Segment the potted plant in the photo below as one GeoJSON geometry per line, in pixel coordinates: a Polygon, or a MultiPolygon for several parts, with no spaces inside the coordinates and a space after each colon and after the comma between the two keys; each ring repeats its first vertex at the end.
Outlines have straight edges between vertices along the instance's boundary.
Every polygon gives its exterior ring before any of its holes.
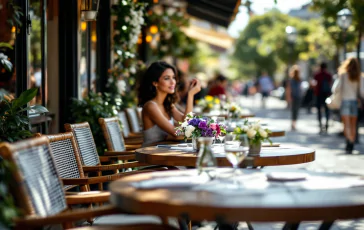
{"type": "Polygon", "coordinates": [[[25,91],[17,98],[13,98],[9,96],[5,95],[0,95],[0,142],[5,141],[12,142],[24,139],[32,136],[31,128],[29,118],[26,111],[31,110],[35,113],[45,113],[49,111],[46,108],[40,105],[28,106],[27,105],[36,95],[38,90],[37,88],[33,88],[25,91]]]}
{"type": "MultiPolygon", "coordinates": [[[[28,102],[32,100],[37,95],[37,88],[33,88],[23,92],[19,97],[15,99],[5,94],[0,94],[0,142],[6,141],[7,142],[13,142],[33,136],[29,120],[26,111],[28,110],[32,110],[36,113],[44,113],[49,111],[44,107],[39,105],[31,106],[27,106],[28,102]]],[[[11,177],[9,173],[11,165],[0,157],[0,228],[11,227],[13,218],[17,217],[20,213],[16,207],[12,196],[8,190],[8,183],[11,177]]]]}
{"type": "Polygon", "coordinates": [[[248,136],[249,142],[249,155],[259,155],[259,154],[261,150],[261,146],[263,141],[268,141],[272,144],[271,140],[269,138],[269,134],[272,132],[268,129],[263,129],[261,126],[259,121],[254,122],[250,122],[247,120],[245,120],[243,125],[234,129],[234,134],[245,134],[248,136]]]}

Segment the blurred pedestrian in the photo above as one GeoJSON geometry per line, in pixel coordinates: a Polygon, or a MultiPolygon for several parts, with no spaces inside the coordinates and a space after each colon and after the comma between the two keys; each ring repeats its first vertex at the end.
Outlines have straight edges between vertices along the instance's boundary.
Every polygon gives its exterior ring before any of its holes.
{"type": "Polygon", "coordinates": [[[332,75],[327,71],[327,64],[323,62],[320,66],[320,70],[314,75],[314,79],[316,82],[315,90],[316,100],[316,104],[318,115],[319,129],[319,133],[328,132],[328,127],[330,115],[330,112],[325,102],[326,98],[328,98],[331,94],[331,88],[333,81],[332,75]],[[325,127],[322,126],[321,117],[322,119],[321,108],[324,107],[325,111],[326,123],[325,127]]]}
{"type": "Polygon", "coordinates": [[[258,84],[259,92],[261,93],[262,97],[262,107],[265,108],[266,98],[271,94],[269,93],[273,90],[274,86],[271,78],[266,71],[262,71],[262,73],[258,80],[258,84]]]}
{"type": "Polygon", "coordinates": [[[339,68],[339,76],[334,85],[332,89],[334,93],[340,92],[342,99],[340,111],[342,120],[344,125],[344,134],[346,138],[346,153],[351,154],[354,148],[354,143],[356,135],[356,130],[358,111],[358,100],[364,96],[364,82],[361,78],[359,63],[356,58],[349,58],[343,62],[339,68]]]}
{"type": "Polygon", "coordinates": [[[227,78],[224,75],[220,74],[216,77],[215,83],[210,89],[208,93],[208,95],[214,96],[225,95],[226,95],[226,89],[228,82],[227,78]]]}
{"type": "Polygon", "coordinates": [[[302,83],[300,75],[300,71],[298,66],[296,65],[295,65],[291,67],[289,74],[290,79],[287,85],[287,93],[290,97],[291,105],[291,128],[293,131],[296,130],[296,122],[298,118],[299,110],[301,105],[302,97],[301,83],[302,83]]]}

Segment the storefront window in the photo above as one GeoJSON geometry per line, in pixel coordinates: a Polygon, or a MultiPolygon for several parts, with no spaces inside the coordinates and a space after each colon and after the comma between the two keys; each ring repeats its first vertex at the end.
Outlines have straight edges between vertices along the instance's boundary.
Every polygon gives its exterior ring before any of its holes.
{"type": "Polygon", "coordinates": [[[79,84],[81,96],[83,98],[87,97],[90,88],[91,92],[96,92],[96,43],[97,39],[96,34],[96,22],[86,22],[82,21],[80,26],[81,32],[81,40],[80,44],[81,48],[80,69],[79,67],[80,73],[80,79],[79,84]]]}
{"type": "MultiPolygon", "coordinates": [[[[31,21],[31,27],[30,34],[28,37],[28,45],[29,75],[29,88],[37,87],[38,91],[37,95],[31,104],[43,104],[42,97],[46,98],[45,91],[46,85],[44,84],[46,76],[46,71],[42,69],[43,63],[45,59],[42,54],[42,42],[46,42],[45,36],[43,36],[44,40],[42,41],[42,6],[44,0],[29,0],[29,13],[31,21]]],[[[44,25],[44,29],[47,27],[44,25]]]]}

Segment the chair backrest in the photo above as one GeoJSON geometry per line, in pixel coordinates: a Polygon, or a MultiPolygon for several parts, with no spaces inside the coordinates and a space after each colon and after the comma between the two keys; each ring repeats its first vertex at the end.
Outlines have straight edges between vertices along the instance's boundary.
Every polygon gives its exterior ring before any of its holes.
{"type": "MultiPolygon", "coordinates": [[[[45,135],[49,140],[52,151],[57,168],[61,178],[84,178],[84,172],[82,166],[78,148],[72,132],[63,133],[50,135],[45,135]]],[[[76,186],[68,185],[63,186],[66,190],[76,186]]],[[[81,186],[81,190],[86,191],[88,190],[85,186],[81,186]]]]}
{"type": "Polygon", "coordinates": [[[99,123],[103,132],[104,137],[106,142],[108,151],[126,151],[125,147],[124,140],[120,126],[118,117],[115,117],[111,118],[99,118],[99,123]]]}
{"type": "Polygon", "coordinates": [[[127,114],[123,111],[122,111],[118,113],[119,120],[120,120],[122,124],[122,128],[123,136],[125,137],[129,137],[130,132],[130,128],[126,115],[127,114]]]}
{"type": "Polygon", "coordinates": [[[70,124],[65,124],[65,128],[67,132],[72,132],[74,136],[80,153],[81,159],[82,164],[86,166],[95,166],[100,164],[99,158],[94,140],[90,127],[88,122],[82,122],[84,123],[70,124]]]}
{"type": "Polygon", "coordinates": [[[137,107],[136,110],[139,123],[142,128],[143,126],[142,111],[144,109],[141,107],[137,107]]]}
{"type": "Polygon", "coordinates": [[[131,130],[131,131],[136,133],[141,131],[140,123],[139,122],[137,113],[135,108],[128,108],[124,111],[126,111],[127,116],[131,130]]]}
{"type": "Polygon", "coordinates": [[[26,215],[32,215],[47,216],[59,213],[65,210],[67,206],[63,189],[63,185],[60,179],[47,137],[36,137],[11,144],[7,143],[0,144],[0,152],[4,158],[17,167],[11,169],[14,181],[12,184],[12,189],[18,203],[26,215]]]}

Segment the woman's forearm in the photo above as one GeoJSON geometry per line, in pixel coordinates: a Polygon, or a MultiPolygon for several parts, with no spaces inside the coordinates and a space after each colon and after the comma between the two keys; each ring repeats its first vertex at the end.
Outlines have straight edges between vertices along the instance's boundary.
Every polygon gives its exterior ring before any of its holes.
{"type": "Polygon", "coordinates": [[[191,94],[189,91],[187,98],[186,106],[184,116],[185,118],[187,114],[191,112],[192,112],[193,108],[194,96],[194,94],[191,94]]]}

